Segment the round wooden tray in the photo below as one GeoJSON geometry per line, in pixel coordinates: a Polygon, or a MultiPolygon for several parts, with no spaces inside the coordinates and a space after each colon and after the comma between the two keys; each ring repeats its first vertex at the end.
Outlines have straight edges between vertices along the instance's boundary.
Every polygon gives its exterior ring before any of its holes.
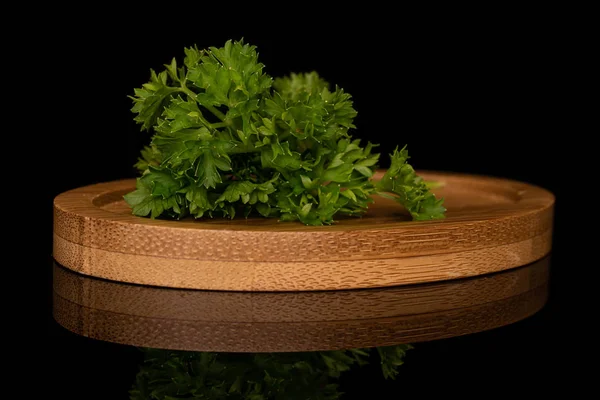
{"type": "Polygon", "coordinates": [[[549,192],[533,185],[504,179],[447,173],[419,172],[426,179],[444,183],[435,193],[446,200],[447,219],[435,221],[411,221],[405,210],[393,201],[378,196],[363,218],[340,218],[334,226],[310,227],[297,222],[277,222],[275,218],[183,220],[179,221],[155,220],[133,216],[122,196],[135,188],[135,180],[126,180],[92,185],[65,192],[55,198],[54,258],[65,267],[89,275],[117,281],[180,288],[245,291],[291,291],[347,289],[391,286],[445,280],[479,275],[521,266],[539,259],[548,254],[551,248],[554,196],[549,192]]]}
{"type": "Polygon", "coordinates": [[[149,287],[115,282],[84,276],[54,264],[54,317],[58,323],[77,334],[96,339],[137,346],[196,351],[259,352],[315,351],[382,346],[433,340],[488,330],[512,323],[532,315],[545,305],[548,291],[549,259],[547,257],[530,265],[489,275],[443,282],[387,288],[306,292],[221,292],[149,287]]]}

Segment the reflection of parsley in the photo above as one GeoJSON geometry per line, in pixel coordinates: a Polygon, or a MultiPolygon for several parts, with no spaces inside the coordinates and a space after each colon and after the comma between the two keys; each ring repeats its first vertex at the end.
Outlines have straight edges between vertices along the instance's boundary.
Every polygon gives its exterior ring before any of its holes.
{"type": "MultiPolygon", "coordinates": [[[[200,353],[147,349],[146,358],[137,376],[135,385],[130,392],[131,400],[219,399],[240,400],[330,400],[339,399],[341,395],[334,380],[354,365],[363,365],[368,363],[374,349],[299,353],[259,353],[255,354],[233,353],[200,353]]],[[[410,345],[393,346],[376,348],[385,379],[394,378],[410,345]]]]}
{"type": "Polygon", "coordinates": [[[443,219],[445,210],[408,163],[406,148],[392,153],[391,166],[383,180],[376,183],[371,179],[380,155],[372,152],[374,144],[361,145],[359,139],[352,139],[349,133],[356,115],[350,95],[337,87],[332,92],[328,84],[315,73],[297,74],[273,80],[264,72],[254,46],[229,40],[224,47],[204,50],[185,48],[184,66],[178,67],[175,59],[159,75],[152,70],[150,82],[135,90],[133,111],[143,130],[155,130],[150,145],[144,149],[136,166],[142,172],[135,191],[124,196],[136,216],[163,216],[180,218],[190,214],[197,217],[220,215],[232,218],[240,211],[246,216],[256,212],[266,217],[275,217],[285,221],[297,220],[309,225],[332,224],[336,214],[359,215],[365,212],[373,194],[386,193],[406,207],[415,220],[443,219]]]}

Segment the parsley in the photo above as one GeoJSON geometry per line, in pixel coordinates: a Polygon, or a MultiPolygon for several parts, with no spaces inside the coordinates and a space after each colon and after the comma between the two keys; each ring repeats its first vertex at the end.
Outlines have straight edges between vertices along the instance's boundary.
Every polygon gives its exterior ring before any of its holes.
{"type": "Polygon", "coordinates": [[[136,166],[141,173],[135,191],[124,196],[134,214],[140,216],[180,218],[191,215],[196,218],[220,216],[234,218],[239,212],[246,216],[257,213],[265,217],[275,217],[283,221],[299,221],[308,225],[332,224],[337,214],[356,216],[365,213],[375,194],[391,197],[404,206],[416,221],[444,218],[443,199],[435,199],[428,186],[409,165],[406,147],[391,154],[391,166],[381,181],[375,183],[372,177],[381,155],[372,151],[376,145],[351,138],[350,132],[356,112],[349,94],[337,86],[334,90],[315,72],[274,79],[264,73],[255,47],[240,41],[227,41],[224,47],[201,50],[195,47],[185,49],[185,59],[180,67],[175,58],[158,74],[152,70],[150,81],[134,91],[132,111],[142,130],[154,131],[150,145],[143,150],[136,166]]]}
{"type": "Polygon", "coordinates": [[[378,353],[384,379],[395,379],[406,352],[413,347],[409,344],[371,349],[358,349],[338,351],[287,353],[219,353],[177,351],[153,349],[145,349],[145,359],[130,392],[130,400],[218,399],[279,400],[331,400],[340,399],[342,394],[336,381],[341,375],[356,365],[361,366],[369,363],[373,353],[378,353]]]}

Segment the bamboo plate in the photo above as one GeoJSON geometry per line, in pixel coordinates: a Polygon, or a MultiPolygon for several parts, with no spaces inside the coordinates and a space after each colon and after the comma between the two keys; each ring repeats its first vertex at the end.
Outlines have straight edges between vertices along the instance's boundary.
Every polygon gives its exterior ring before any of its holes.
{"type": "Polygon", "coordinates": [[[361,218],[342,218],[333,226],[311,227],[295,222],[277,222],[275,218],[185,220],[179,221],[155,220],[133,216],[122,196],[135,188],[135,180],[126,180],[97,184],[68,191],[56,197],[54,204],[54,258],[61,265],[83,274],[118,281],[168,287],[236,291],[294,291],[369,288],[438,281],[479,275],[517,267],[541,259],[551,251],[554,196],[545,189],[522,182],[479,176],[431,172],[419,172],[425,179],[438,181],[445,185],[435,191],[437,196],[446,198],[447,219],[435,221],[411,221],[405,211],[393,201],[376,196],[366,215],[361,218]]]}
{"type": "Polygon", "coordinates": [[[444,282],[373,289],[302,292],[226,292],[160,288],[120,283],[80,275],[54,264],[54,317],[59,324],[77,334],[96,339],[137,346],[196,351],[258,352],[314,351],[383,346],[433,340],[483,331],[510,324],[534,314],[545,305],[548,291],[549,259],[545,258],[527,266],[484,276],[444,282]]]}

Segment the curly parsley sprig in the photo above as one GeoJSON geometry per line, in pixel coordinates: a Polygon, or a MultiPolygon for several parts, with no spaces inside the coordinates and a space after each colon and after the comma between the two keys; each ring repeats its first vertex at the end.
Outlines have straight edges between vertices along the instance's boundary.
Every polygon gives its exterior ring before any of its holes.
{"type": "Polygon", "coordinates": [[[416,221],[444,218],[445,209],[409,164],[406,148],[391,154],[392,164],[381,181],[373,182],[380,155],[372,152],[375,145],[369,143],[364,146],[350,135],[356,113],[350,95],[337,86],[334,90],[315,72],[274,79],[263,72],[264,65],[258,61],[257,47],[238,41],[227,41],[223,48],[186,48],[183,65],[179,66],[175,58],[158,74],[152,70],[150,81],[134,92],[132,109],[143,130],[154,131],[150,145],[143,150],[136,166],[141,173],[135,190],[124,197],[137,216],[181,218],[191,214],[194,218],[221,216],[233,218],[240,212],[247,216],[255,213],[285,221],[299,221],[308,225],[332,224],[336,215],[362,215],[367,209],[375,193],[390,196],[404,206],[416,221]]]}

